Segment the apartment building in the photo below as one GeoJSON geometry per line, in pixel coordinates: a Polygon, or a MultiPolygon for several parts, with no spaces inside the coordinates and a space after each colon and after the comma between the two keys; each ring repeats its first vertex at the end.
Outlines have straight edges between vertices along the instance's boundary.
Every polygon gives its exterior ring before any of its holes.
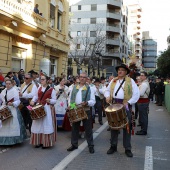
{"type": "Polygon", "coordinates": [[[10,71],[18,71],[23,68],[26,72],[32,69],[38,72],[41,70],[48,75],[52,74],[60,76],[62,72],[67,73],[67,60],[69,48],[68,39],[68,32],[69,10],[69,5],[67,0],[42,0],[33,0],[28,1],[26,0],[0,0],[0,66],[2,71],[3,69],[4,74],[10,71]],[[34,8],[37,3],[38,7],[34,12],[34,8]]]}
{"type": "MultiPolygon", "coordinates": [[[[70,34],[72,38],[77,40],[77,44],[71,44],[71,52],[78,54],[77,56],[82,60],[81,56],[84,56],[84,50],[85,52],[88,46],[90,50],[88,54],[86,53],[87,62],[82,64],[81,69],[88,72],[93,68],[93,75],[98,75],[98,72],[101,76],[104,69],[106,73],[103,75],[107,77],[111,75],[116,74],[115,67],[124,61],[126,61],[128,51],[127,44],[127,18],[126,16],[127,12],[126,8],[124,11],[124,18],[122,13],[123,7],[123,0],[109,0],[105,1],[101,0],[92,0],[94,1],[86,0],[82,0],[70,6],[70,13],[71,17],[70,22],[70,34]],[[89,45],[83,45],[86,43],[82,40],[85,39],[88,41],[89,45]],[[100,56],[100,60],[96,59],[99,51],[100,56]],[[90,70],[86,67],[88,66],[88,68],[90,64],[90,70]]],[[[73,73],[76,74],[77,68],[73,69],[73,73]]]]}
{"type": "Polygon", "coordinates": [[[142,54],[142,33],[141,24],[142,10],[141,8],[138,0],[134,0],[128,1],[130,0],[124,0],[126,5],[128,6],[128,37],[130,42],[128,51],[129,49],[130,62],[135,62],[137,67],[140,68],[141,68],[142,54]]]}
{"type": "Polygon", "coordinates": [[[149,70],[154,71],[156,68],[157,52],[157,42],[153,39],[150,37],[149,32],[150,31],[146,31],[142,33],[142,62],[143,66],[146,71],[151,71],[149,70]]]}

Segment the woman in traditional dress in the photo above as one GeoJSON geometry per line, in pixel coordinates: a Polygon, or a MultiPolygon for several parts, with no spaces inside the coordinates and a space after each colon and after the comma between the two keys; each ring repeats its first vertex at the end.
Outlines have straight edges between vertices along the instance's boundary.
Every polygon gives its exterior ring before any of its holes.
{"type": "Polygon", "coordinates": [[[54,89],[49,86],[48,85],[48,77],[46,76],[41,76],[40,82],[41,80],[41,86],[39,86],[37,94],[35,95],[30,103],[30,105],[34,106],[36,102],[44,106],[44,109],[46,113],[46,116],[36,120],[33,120],[31,130],[31,135],[30,144],[35,145],[36,148],[38,148],[42,146],[43,149],[50,147],[54,145],[56,141],[56,134],[57,132],[56,127],[56,123],[55,110],[53,105],[56,103],[56,93],[54,89]]]}
{"type": "Polygon", "coordinates": [[[21,113],[20,112],[17,107],[18,107],[20,103],[19,94],[17,90],[13,87],[13,80],[11,80],[9,79],[5,81],[6,87],[1,93],[2,107],[1,105],[0,109],[2,109],[7,106],[11,112],[12,115],[13,116],[3,121],[2,122],[2,126],[0,129],[0,145],[13,145],[19,143],[21,143],[27,138],[26,131],[21,113]]]}
{"type": "Polygon", "coordinates": [[[61,79],[60,84],[54,87],[55,91],[56,89],[57,101],[55,105],[55,109],[57,118],[57,125],[58,127],[62,127],[64,117],[66,113],[66,110],[68,106],[67,105],[68,91],[69,93],[68,88],[65,84],[66,80],[65,79],[61,79]]]}

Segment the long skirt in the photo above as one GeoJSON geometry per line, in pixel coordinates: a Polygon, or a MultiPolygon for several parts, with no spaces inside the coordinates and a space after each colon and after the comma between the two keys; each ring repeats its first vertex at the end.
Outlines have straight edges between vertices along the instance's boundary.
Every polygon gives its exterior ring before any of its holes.
{"type": "MultiPolygon", "coordinates": [[[[27,135],[23,119],[21,114],[18,108],[16,108],[17,118],[19,123],[20,131],[20,136],[7,136],[9,135],[1,137],[0,135],[0,145],[13,145],[19,143],[23,143],[24,141],[27,137],[27,135]]],[[[4,124],[2,121],[2,126],[6,126],[4,125],[5,121],[4,124]]],[[[13,117],[12,117],[8,119],[13,119],[13,117]]],[[[4,120],[7,121],[12,121],[10,120],[4,120]]]]}
{"type": "Polygon", "coordinates": [[[41,133],[39,134],[31,133],[30,144],[34,145],[38,145],[42,144],[44,148],[45,147],[50,147],[54,145],[56,141],[57,128],[56,123],[55,109],[52,105],[51,107],[52,122],[53,126],[54,132],[50,134],[45,134],[41,133]]]}

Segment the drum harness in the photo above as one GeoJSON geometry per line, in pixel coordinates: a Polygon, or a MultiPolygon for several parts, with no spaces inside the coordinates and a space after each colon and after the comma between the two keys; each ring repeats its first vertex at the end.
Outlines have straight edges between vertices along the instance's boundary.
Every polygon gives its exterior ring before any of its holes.
{"type": "MultiPolygon", "coordinates": [[[[24,90],[22,93],[22,94],[27,90],[29,86],[31,86],[32,83],[30,83],[24,90]]],[[[24,101],[25,103],[27,99],[22,99],[22,101],[21,101],[24,106],[24,101]]],[[[28,103],[29,105],[29,100],[28,103]]]]}
{"type": "Polygon", "coordinates": [[[50,87],[51,86],[47,86],[40,99],[40,103],[41,101],[44,96],[46,92],[50,87]]]}
{"type": "MultiPolygon", "coordinates": [[[[124,78],[119,87],[115,93],[115,98],[117,95],[117,94],[125,81],[125,78],[124,78]]],[[[120,119],[118,113],[116,112],[117,119],[120,123],[120,119]]],[[[114,98],[113,103],[116,103],[115,99],[114,98]]]]}

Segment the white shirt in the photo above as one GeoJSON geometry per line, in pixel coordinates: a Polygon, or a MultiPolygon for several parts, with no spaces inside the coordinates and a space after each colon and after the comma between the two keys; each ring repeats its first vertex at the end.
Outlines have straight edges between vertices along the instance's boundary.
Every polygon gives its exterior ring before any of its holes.
{"type": "MultiPolygon", "coordinates": [[[[134,81],[135,80],[131,79],[132,87],[132,96],[129,100],[128,103],[132,105],[133,104],[135,104],[138,100],[140,96],[139,88],[138,87],[134,81]]],[[[117,80],[113,93],[113,98],[124,99],[124,89],[123,91],[125,83],[125,81],[119,91],[118,92],[116,97],[115,94],[120,85],[123,80],[123,79],[121,80],[117,80]]],[[[114,79],[109,83],[109,84],[105,91],[104,95],[106,98],[110,97],[110,87],[114,79]]]]}
{"type": "MultiPolygon", "coordinates": [[[[85,101],[82,101],[82,90],[84,86],[83,86],[81,87],[80,87],[78,92],[77,93],[75,100],[76,105],[80,104],[85,101]]],[[[92,107],[93,106],[94,106],[96,102],[95,99],[94,90],[90,87],[91,92],[90,99],[90,100],[86,102],[88,102],[88,106],[92,107]]]]}
{"type": "MultiPolygon", "coordinates": [[[[27,100],[28,98],[33,98],[33,96],[37,93],[37,90],[38,90],[37,87],[34,83],[32,89],[30,93],[28,93],[26,88],[27,88],[28,85],[26,85],[23,87],[22,92],[25,90],[25,92],[22,94],[22,98],[26,98],[27,100]],[[26,89],[26,90],[25,89],[26,89]]],[[[30,88],[28,87],[28,88],[30,88]]]]}

